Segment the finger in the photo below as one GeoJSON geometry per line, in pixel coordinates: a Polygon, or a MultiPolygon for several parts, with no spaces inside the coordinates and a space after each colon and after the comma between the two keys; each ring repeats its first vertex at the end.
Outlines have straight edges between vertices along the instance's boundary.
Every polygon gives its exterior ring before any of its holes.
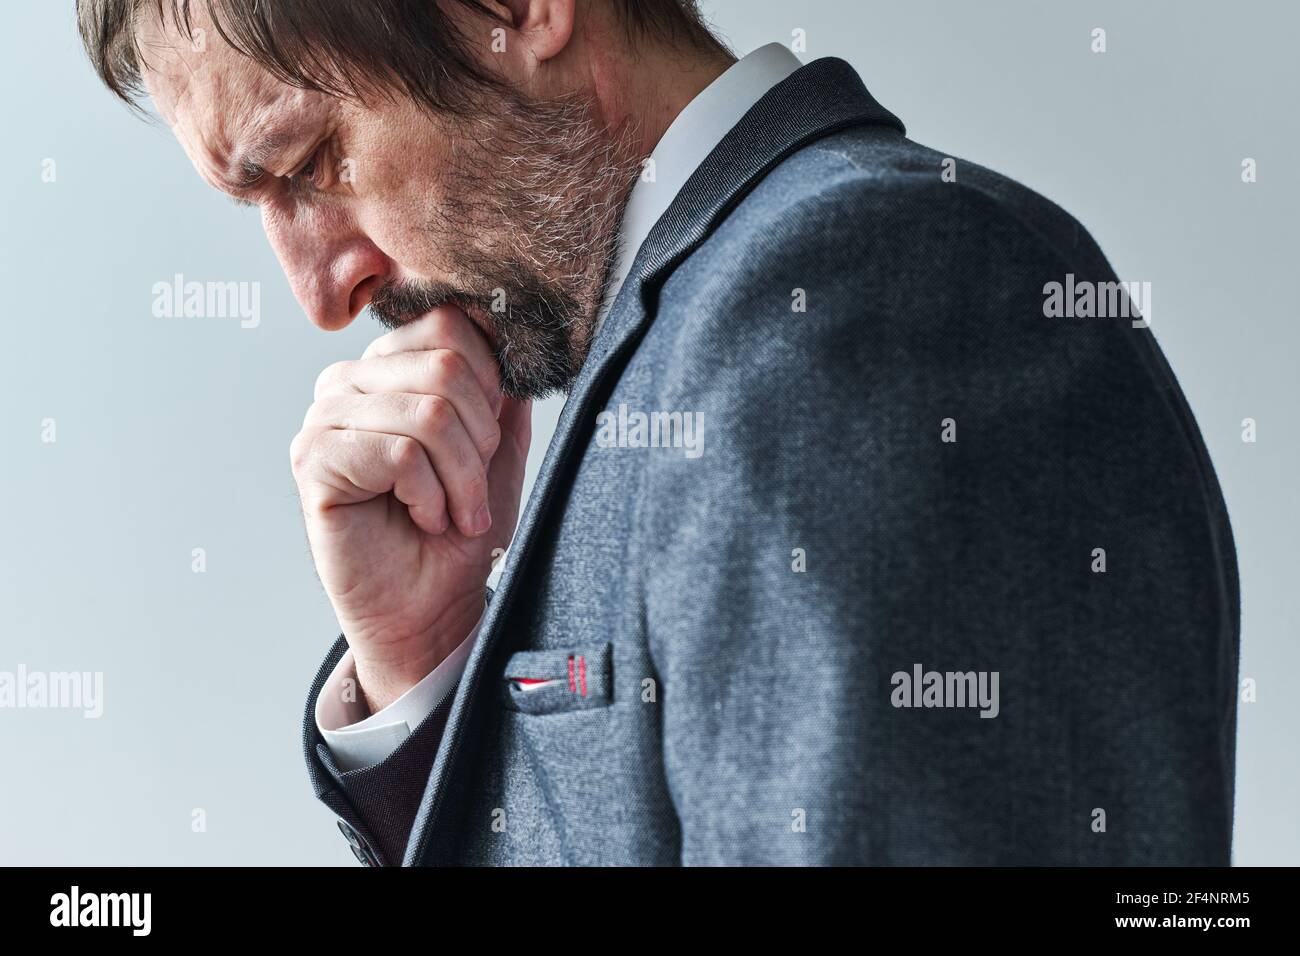
{"type": "Polygon", "coordinates": [[[336,429],[323,429],[318,431],[300,433],[291,447],[295,476],[304,491],[304,501],[318,508],[359,503],[390,492],[406,506],[413,522],[428,534],[443,534],[449,524],[444,490],[423,447],[411,437],[390,434],[336,429]]]}
{"type": "Polygon", "coordinates": [[[440,395],[450,400],[484,462],[489,461],[497,449],[501,435],[494,408],[468,363],[459,353],[444,349],[431,351],[396,353],[349,363],[347,369],[319,387],[318,401],[330,395],[398,393],[440,395]]]}
{"type": "Polygon", "coordinates": [[[487,339],[475,323],[461,310],[453,306],[440,306],[424,316],[376,339],[368,346],[362,356],[362,360],[401,352],[426,351],[445,349],[460,353],[469,363],[494,407],[500,406],[497,398],[501,395],[499,369],[487,339]]]}
{"type": "Polygon", "coordinates": [[[495,521],[504,523],[502,527],[513,526],[520,504],[520,497],[527,464],[531,428],[530,419],[530,403],[507,398],[500,417],[502,436],[499,449],[491,461],[488,473],[490,504],[495,521]]]}
{"type": "Polygon", "coordinates": [[[449,511],[456,526],[467,536],[479,536],[491,527],[485,465],[478,451],[450,401],[442,396],[405,393],[377,394],[339,394],[326,396],[309,410],[304,429],[331,428],[404,435],[413,438],[423,446],[449,501],[449,511]]]}
{"type": "Polygon", "coordinates": [[[503,405],[496,421],[501,432],[501,441],[510,440],[514,443],[516,454],[526,460],[531,441],[531,418],[532,402],[507,397],[503,401],[503,405]]]}

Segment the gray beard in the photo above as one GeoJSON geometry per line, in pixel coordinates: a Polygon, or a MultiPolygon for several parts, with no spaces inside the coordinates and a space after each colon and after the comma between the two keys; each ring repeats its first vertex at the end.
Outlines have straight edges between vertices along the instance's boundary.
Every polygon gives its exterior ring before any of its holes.
{"type": "Polygon", "coordinates": [[[371,313],[386,327],[395,328],[448,301],[462,308],[486,329],[501,375],[503,392],[517,399],[538,399],[569,389],[586,359],[619,250],[619,231],[627,199],[641,169],[630,127],[611,135],[594,115],[590,104],[576,97],[540,103],[499,95],[477,112],[468,134],[460,137],[447,177],[449,199],[425,230],[450,261],[457,282],[384,283],[370,302],[371,313]]]}

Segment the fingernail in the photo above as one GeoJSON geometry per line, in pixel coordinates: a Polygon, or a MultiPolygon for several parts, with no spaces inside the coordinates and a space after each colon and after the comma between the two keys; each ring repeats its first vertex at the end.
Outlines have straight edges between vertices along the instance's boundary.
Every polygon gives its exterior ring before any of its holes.
{"type": "Polygon", "coordinates": [[[486,533],[490,528],[492,522],[488,505],[485,502],[477,511],[474,516],[472,522],[472,527],[474,535],[480,535],[486,533]]]}

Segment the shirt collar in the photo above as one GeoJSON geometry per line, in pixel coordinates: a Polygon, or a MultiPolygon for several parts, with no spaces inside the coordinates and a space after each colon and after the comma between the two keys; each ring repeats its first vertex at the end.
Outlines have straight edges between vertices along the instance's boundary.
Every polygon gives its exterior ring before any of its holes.
{"type": "Polygon", "coordinates": [[[694,172],[743,116],[771,89],[803,65],[783,44],[771,43],[757,49],[732,65],[694,98],[674,119],[653,151],[629,197],[620,229],[620,253],[608,281],[606,298],[598,316],[597,332],[628,274],[634,258],[651,231],[694,172]]]}

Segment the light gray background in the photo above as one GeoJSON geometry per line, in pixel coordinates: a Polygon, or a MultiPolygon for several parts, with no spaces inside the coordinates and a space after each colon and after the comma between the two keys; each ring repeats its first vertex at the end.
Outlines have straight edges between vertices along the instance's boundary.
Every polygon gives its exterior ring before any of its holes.
{"type": "MultiPolygon", "coordinates": [[[[9,4],[0,42],[4,143],[0,158],[6,310],[0,361],[0,542],[0,670],[104,671],[105,716],[93,721],[71,711],[0,710],[0,862],[46,864],[353,864],[329,812],[312,799],[300,753],[299,722],[308,681],[336,633],[330,608],[312,572],[286,456],[322,366],[358,354],[379,329],[369,320],[330,336],[308,325],[283,280],[253,212],[239,210],[202,185],[167,132],[134,119],[98,86],[78,47],[69,0],[9,4]],[[179,272],[191,279],[261,282],[261,326],[242,330],[234,319],[154,319],[151,286],[179,272]],[[207,549],[207,573],[191,573],[191,549],[207,549]],[[40,442],[44,418],[57,420],[57,443],[40,442]],[[192,809],[206,810],[207,832],[191,832],[192,809]],[[57,182],[41,182],[42,160],[56,160],[57,182]]],[[[1241,706],[1235,859],[1241,864],[1300,864],[1297,653],[1296,360],[1297,87],[1296,8],[1183,2],[769,2],[718,0],[705,7],[738,52],[806,30],[806,60],[834,54],[853,62],[876,97],[905,120],[912,138],[1005,172],[1058,201],[1090,227],[1123,279],[1153,282],[1153,325],[1195,409],[1226,492],[1240,556],[1244,602],[1243,675],[1258,680],[1258,702],[1241,706]],[[1107,29],[1109,52],[1090,53],[1090,30],[1107,29]],[[1240,182],[1242,158],[1258,160],[1259,182],[1240,182]],[[1240,422],[1258,420],[1258,443],[1241,442],[1240,422]]],[[[540,408],[532,466],[534,473],[559,406],[540,408]]]]}

